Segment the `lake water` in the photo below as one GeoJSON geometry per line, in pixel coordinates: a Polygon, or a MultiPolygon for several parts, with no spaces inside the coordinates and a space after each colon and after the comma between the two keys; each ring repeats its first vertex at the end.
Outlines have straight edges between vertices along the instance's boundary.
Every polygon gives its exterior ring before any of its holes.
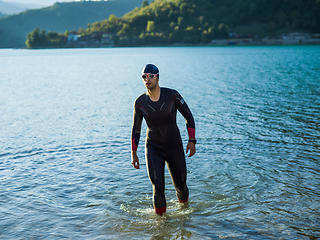
{"type": "MultiPolygon", "coordinates": [[[[0,49],[0,239],[284,239],[316,239],[320,237],[320,46],[268,46],[236,47],[188,47],[24,50],[0,49]],[[187,160],[190,201],[186,206],[178,203],[170,177],[166,170],[166,181],[167,213],[160,217],[154,214],[152,204],[152,189],[147,173],[144,156],[144,140],[146,124],[144,124],[138,152],[142,165],[140,170],[135,170],[131,164],[130,140],[132,123],[133,102],[145,89],[140,78],[141,70],[148,63],[154,63],[160,68],[160,86],[177,89],[185,99],[192,111],[196,122],[197,154],[187,160]]],[[[178,123],[184,143],[187,144],[187,133],[183,117],[179,114],[178,123]]]]}

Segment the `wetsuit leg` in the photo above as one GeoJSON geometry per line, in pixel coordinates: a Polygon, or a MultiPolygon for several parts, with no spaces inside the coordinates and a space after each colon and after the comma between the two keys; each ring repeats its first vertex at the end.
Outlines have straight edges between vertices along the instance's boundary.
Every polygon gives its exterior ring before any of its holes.
{"type": "Polygon", "coordinates": [[[146,154],[148,174],[153,187],[153,204],[155,209],[157,213],[161,215],[162,213],[166,211],[166,202],[164,193],[165,191],[165,179],[164,175],[165,159],[162,153],[158,149],[153,146],[147,143],[146,148],[146,154]]]}
{"type": "Polygon", "coordinates": [[[174,186],[176,190],[176,195],[180,202],[184,202],[184,203],[188,201],[189,193],[189,191],[186,182],[187,177],[187,173],[186,162],[184,152],[183,145],[179,143],[180,144],[171,145],[167,152],[166,151],[167,166],[173,182],[174,186]]]}

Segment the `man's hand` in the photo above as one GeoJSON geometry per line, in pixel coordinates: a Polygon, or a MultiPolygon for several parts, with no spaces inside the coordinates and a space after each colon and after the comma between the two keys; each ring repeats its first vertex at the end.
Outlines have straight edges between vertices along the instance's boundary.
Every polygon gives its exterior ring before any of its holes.
{"type": "Polygon", "coordinates": [[[139,159],[136,152],[132,152],[132,161],[131,162],[134,168],[136,169],[140,169],[139,160],[139,159]]]}
{"type": "Polygon", "coordinates": [[[186,150],[186,153],[188,153],[190,149],[190,152],[188,157],[189,157],[193,156],[196,152],[196,148],[194,143],[192,142],[188,142],[186,150]]]}

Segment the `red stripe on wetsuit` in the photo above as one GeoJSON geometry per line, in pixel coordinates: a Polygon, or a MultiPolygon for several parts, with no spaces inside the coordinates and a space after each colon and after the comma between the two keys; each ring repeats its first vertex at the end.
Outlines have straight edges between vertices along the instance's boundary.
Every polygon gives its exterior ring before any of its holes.
{"type": "Polygon", "coordinates": [[[188,127],[188,131],[189,139],[195,139],[195,128],[192,128],[188,127]]]}
{"type": "Polygon", "coordinates": [[[132,139],[132,151],[137,151],[137,147],[138,148],[136,144],[135,143],[135,139],[136,138],[132,139]]]}

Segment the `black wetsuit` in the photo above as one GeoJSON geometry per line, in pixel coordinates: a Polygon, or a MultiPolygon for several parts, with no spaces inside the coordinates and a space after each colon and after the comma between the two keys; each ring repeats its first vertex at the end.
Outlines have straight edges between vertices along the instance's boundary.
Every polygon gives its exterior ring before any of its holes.
{"type": "Polygon", "coordinates": [[[187,174],[185,156],[180,133],[176,121],[176,117],[177,109],[184,116],[187,126],[189,138],[195,138],[195,125],[193,117],[187,105],[179,93],[174,90],[166,88],[161,88],[161,92],[159,100],[155,102],[151,100],[146,92],[137,98],[134,105],[134,118],[132,132],[132,150],[136,152],[139,141],[142,119],[145,119],[148,127],[146,141],[146,154],[147,166],[149,177],[153,186],[153,199],[154,207],[157,209],[166,207],[166,202],[164,193],[165,187],[164,171],[165,161],[171,175],[176,191],[177,196],[180,201],[187,201],[189,193],[186,183],[186,176],[187,174]]]}

